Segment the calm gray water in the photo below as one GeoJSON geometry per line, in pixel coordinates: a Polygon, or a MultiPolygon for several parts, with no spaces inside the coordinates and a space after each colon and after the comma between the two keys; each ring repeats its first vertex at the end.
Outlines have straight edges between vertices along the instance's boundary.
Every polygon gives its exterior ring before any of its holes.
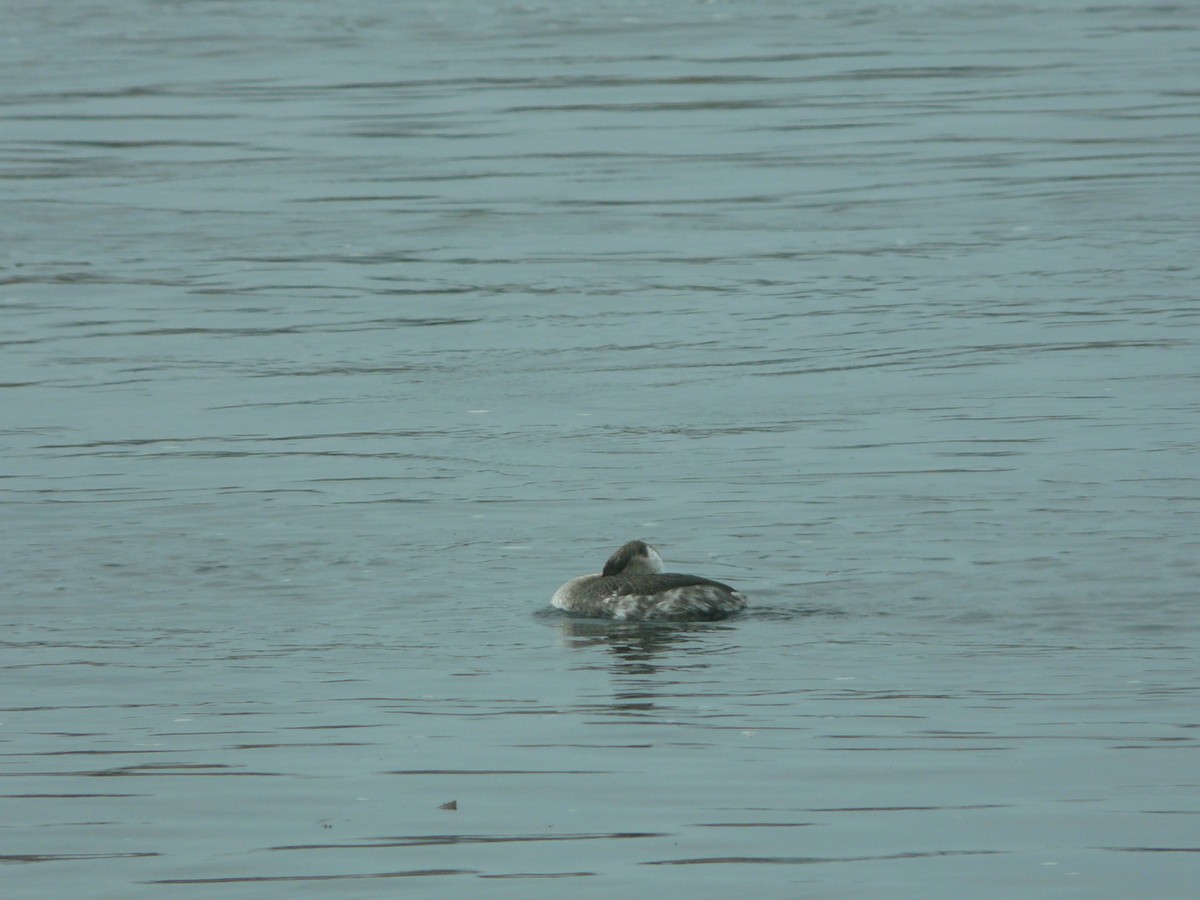
{"type": "Polygon", "coordinates": [[[312,897],[1192,897],[1200,866],[1200,3],[748,2],[72,2],[5,1],[0,51],[0,562],[0,873],[5,898],[312,897]],[[753,607],[729,623],[643,629],[560,618],[545,609],[552,591],[634,536],[655,541],[672,567],[736,584],[753,607]]]}

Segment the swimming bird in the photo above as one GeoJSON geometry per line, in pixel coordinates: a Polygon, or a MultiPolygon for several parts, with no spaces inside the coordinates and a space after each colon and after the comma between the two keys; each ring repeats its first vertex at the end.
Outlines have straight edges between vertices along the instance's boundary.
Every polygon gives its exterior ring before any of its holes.
{"type": "Polygon", "coordinates": [[[654,547],[639,539],[625,544],[610,556],[601,573],[577,577],[562,585],[552,597],[551,605],[577,616],[623,620],[713,620],[725,618],[745,608],[747,604],[745,596],[730,586],[698,576],[664,572],[663,560],[654,547]]]}

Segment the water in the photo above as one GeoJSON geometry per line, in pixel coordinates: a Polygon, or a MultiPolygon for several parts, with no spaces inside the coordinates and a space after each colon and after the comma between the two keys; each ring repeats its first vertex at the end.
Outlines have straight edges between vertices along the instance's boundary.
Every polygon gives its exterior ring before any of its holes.
{"type": "Polygon", "coordinates": [[[1,622],[0,829],[5,897],[553,896],[1191,897],[1200,849],[1197,378],[1200,173],[1196,5],[751,3],[10,3],[0,62],[0,262],[1,622]],[[654,540],[672,567],[736,584],[753,607],[730,623],[642,629],[560,619],[545,609],[551,592],[634,536],[654,540]]]}

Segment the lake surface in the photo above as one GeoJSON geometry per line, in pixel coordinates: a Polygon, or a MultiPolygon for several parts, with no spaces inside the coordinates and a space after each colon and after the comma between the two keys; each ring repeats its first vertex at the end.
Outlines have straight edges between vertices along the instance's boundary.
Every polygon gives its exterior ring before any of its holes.
{"type": "Polygon", "coordinates": [[[1198,4],[746,2],[8,2],[0,47],[0,561],[0,870],[5,898],[312,897],[1193,897],[1200,861],[1200,9],[1198,4]],[[737,585],[753,605],[728,622],[645,628],[563,618],[546,608],[552,591],[636,536],[655,542],[671,567],[737,585]]]}

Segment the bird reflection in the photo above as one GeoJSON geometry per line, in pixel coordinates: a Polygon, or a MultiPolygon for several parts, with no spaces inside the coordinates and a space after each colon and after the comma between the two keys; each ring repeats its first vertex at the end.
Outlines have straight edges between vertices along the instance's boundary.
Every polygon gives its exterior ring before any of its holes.
{"type": "Polygon", "coordinates": [[[625,675],[645,675],[664,670],[697,669],[708,668],[709,662],[685,652],[689,645],[703,646],[705,651],[711,650],[710,632],[731,627],[704,623],[673,624],[575,619],[565,617],[555,622],[567,646],[576,649],[606,647],[613,656],[613,671],[625,675]]]}

